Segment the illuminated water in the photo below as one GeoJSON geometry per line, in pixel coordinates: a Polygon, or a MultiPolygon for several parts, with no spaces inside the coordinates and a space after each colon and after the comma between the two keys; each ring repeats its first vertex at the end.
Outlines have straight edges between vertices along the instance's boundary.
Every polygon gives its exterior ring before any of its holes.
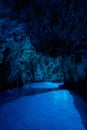
{"type": "Polygon", "coordinates": [[[60,90],[58,91],[54,91],[41,94],[39,94],[31,96],[24,96],[10,102],[5,104],[4,105],[0,107],[0,130],[85,130],[84,126],[83,126],[81,118],[79,113],[75,107],[73,101],[74,100],[72,95],[71,95],[69,91],[65,90],[60,90]]]}

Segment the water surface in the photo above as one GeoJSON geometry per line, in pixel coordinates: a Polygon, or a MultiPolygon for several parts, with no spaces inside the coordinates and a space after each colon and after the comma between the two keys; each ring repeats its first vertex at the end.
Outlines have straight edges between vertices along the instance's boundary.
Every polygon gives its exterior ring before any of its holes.
{"type": "MultiPolygon", "coordinates": [[[[7,103],[0,107],[0,130],[85,130],[85,128],[82,122],[81,116],[74,104],[74,99],[73,97],[68,90],[60,90],[58,91],[53,91],[45,93],[35,95],[27,96],[21,96],[21,97],[11,101],[7,103]]],[[[79,102],[80,98],[80,96],[78,99],[79,102]]],[[[81,103],[80,105],[82,105],[81,103]]]]}

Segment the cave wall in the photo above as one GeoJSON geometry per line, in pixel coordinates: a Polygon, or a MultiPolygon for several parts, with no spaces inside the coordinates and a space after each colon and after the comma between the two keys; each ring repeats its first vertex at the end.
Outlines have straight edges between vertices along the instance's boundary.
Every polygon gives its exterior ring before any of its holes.
{"type": "Polygon", "coordinates": [[[75,54],[66,55],[68,54],[66,54],[62,56],[62,62],[61,60],[63,73],[64,75],[65,87],[69,88],[70,89],[74,89],[78,90],[85,91],[87,92],[87,52],[86,54],[84,53],[79,53],[75,54]]]}
{"type": "MultiPolygon", "coordinates": [[[[87,84],[85,81],[87,76],[86,62],[85,64],[87,45],[87,16],[87,1],[77,0],[43,0],[14,0],[16,1],[8,0],[1,0],[0,3],[0,78],[1,86],[10,86],[9,82],[12,86],[20,86],[31,81],[44,80],[51,80],[49,81],[58,80],[62,80],[63,76],[60,76],[64,74],[64,77],[66,86],[83,86],[80,84],[87,84]],[[63,59],[61,63],[63,74],[62,74],[60,65],[59,64],[62,55],[63,59]],[[79,56],[73,53],[83,52],[84,53],[79,56]],[[82,59],[78,64],[78,59],[82,59]],[[30,67],[32,72],[31,74],[30,67]],[[40,63],[38,66],[38,62],[40,63]]],[[[85,88],[87,87],[82,87],[85,88]]]]}
{"type": "Polygon", "coordinates": [[[32,45],[31,46],[30,39],[28,38],[22,41],[6,43],[3,44],[3,47],[0,48],[0,89],[6,89],[16,87],[21,87],[26,84],[30,84],[28,83],[32,82],[49,81],[54,82],[63,82],[63,75],[60,64],[60,58],[62,57],[59,57],[55,59],[51,57],[46,55],[42,55],[41,53],[36,52],[36,51],[32,45]],[[6,46],[7,43],[7,48],[6,46]],[[5,46],[5,50],[4,48],[5,46]],[[11,44],[13,45],[10,45],[11,44]]]}
{"type": "Polygon", "coordinates": [[[58,81],[62,82],[63,80],[63,74],[61,69],[60,62],[61,57],[54,58],[49,55],[44,55],[40,52],[37,52],[31,42],[29,34],[26,33],[26,28],[24,23],[20,23],[14,20],[11,20],[7,18],[2,18],[0,21],[0,26],[1,30],[0,37],[1,37],[0,42],[0,89],[5,89],[9,88],[18,87],[22,86],[31,82],[48,81],[58,81]]]}
{"type": "Polygon", "coordinates": [[[26,27],[27,31],[30,35],[32,43],[37,50],[43,52],[50,54],[52,56],[57,56],[58,52],[58,48],[66,50],[69,50],[73,52],[78,50],[79,49],[87,49],[87,39],[86,37],[87,33],[86,29],[87,30],[86,26],[87,24],[87,1],[85,0],[84,1],[80,0],[66,0],[68,1],[62,0],[18,0],[13,1],[11,0],[1,0],[3,4],[0,4],[0,15],[4,17],[8,17],[17,21],[18,19],[18,21],[26,23],[26,27]],[[37,47],[37,43],[38,45],[40,47],[37,47]]]}

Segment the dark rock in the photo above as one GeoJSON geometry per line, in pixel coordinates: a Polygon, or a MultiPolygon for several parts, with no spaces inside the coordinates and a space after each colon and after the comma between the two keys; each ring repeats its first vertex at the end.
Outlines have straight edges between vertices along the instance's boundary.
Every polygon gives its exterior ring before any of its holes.
{"type": "Polygon", "coordinates": [[[64,74],[65,82],[65,86],[70,89],[81,91],[87,92],[87,54],[83,54],[85,53],[79,55],[78,53],[78,56],[74,54],[70,55],[64,55],[62,61],[62,69],[64,74]]]}
{"type": "Polygon", "coordinates": [[[2,28],[0,35],[1,35],[0,48],[0,89],[7,89],[16,87],[20,87],[33,81],[33,82],[42,81],[55,81],[53,80],[59,81],[63,81],[63,77],[60,65],[60,57],[59,57],[55,59],[49,56],[43,55],[35,50],[35,49],[32,45],[30,40],[29,35],[26,31],[25,23],[19,23],[16,21],[9,19],[5,18],[2,20],[1,18],[1,27],[3,24],[4,28],[2,28]],[[53,75],[53,71],[56,70],[59,66],[59,70],[55,73],[53,75]],[[5,23],[6,21],[6,25],[5,23]]]}
{"type": "Polygon", "coordinates": [[[0,60],[0,66],[1,71],[0,78],[1,86],[12,86],[21,86],[32,81],[40,81],[44,80],[56,81],[63,80],[63,75],[61,69],[61,64],[64,75],[65,81],[66,86],[73,88],[80,88],[85,90],[87,85],[86,81],[87,79],[87,55],[86,57],[87,51],[87,1],[77,0],[69,0],[65,1],[57,0],[43,0],[15,0],[16,1],[9,0],[1,0],[0,3],[0,60]],[[63,58],[60,65],[61,55],[63,58]]]}

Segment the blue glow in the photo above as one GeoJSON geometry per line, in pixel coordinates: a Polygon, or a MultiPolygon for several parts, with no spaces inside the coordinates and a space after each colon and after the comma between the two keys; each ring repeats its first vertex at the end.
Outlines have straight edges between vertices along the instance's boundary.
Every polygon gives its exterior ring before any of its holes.
{"type": "MultiPolygon", "coordinates": [[[[5,106],[0,107],[0,130],[7,130],[5,129],[12,130],[85,130],[85,129],[81,121],[80,115],[75,107],[73,103],[73,96],[66,90],[62,90],[58,91],[55,91],[42,94],[40,94],[32,96],[28,96],[22,97],[13,101],[9,103],[4,105],[5,106]]],[[[41,88],[41,83],[39,83],[39,84],[41,88]]],[[[53,83],[48,83],[49,85],[53,83]]],[[[80,101],[81,99],[79,98],[78,100],[80,101]]],[[[47,84],[45,83],[44,83],[45,85],[47,84]]],[[[80,105],[82,105],[81,103],[80,105]]]]}

